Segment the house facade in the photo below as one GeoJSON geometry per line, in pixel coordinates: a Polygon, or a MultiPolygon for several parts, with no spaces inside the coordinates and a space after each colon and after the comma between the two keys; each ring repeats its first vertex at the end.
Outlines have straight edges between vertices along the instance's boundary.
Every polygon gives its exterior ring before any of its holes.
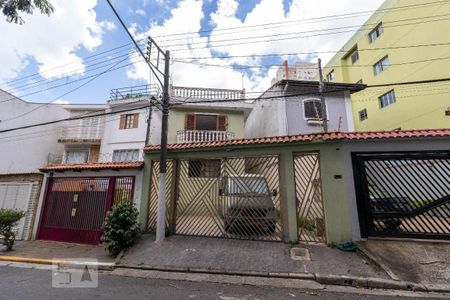
{"type": "MultiPolygon", "coordinates": [[[[361,82],[368,85],[429,80],[450,77],[450,70],[443,66],[448,65],[449,59],[448,45],[450,41],[450,36],[442,33],[444,29],[450,28],[450,20],[445,17],[450,11],[450,3],[428,3],[418,0],[386,0],[383,4],[328,63],[323,70],[328,81],[351,83],[361,82]]],[[[447,81],[441,83],[379,87],[353,94],[351,98],[355,129],[359,131],[434,128],[448,128],[450,124],[450,113],[447,81]]]]}
{"type": "MultiPolygon", "coordinates": [[[[246,123],[246,137],[252,138],[257,137],[280,136],[307,133],[322,132],[322,120],[324,116],[322,112],[320,98],[318,93],[319,83],[311,81],[283,80],[276,83],[255,101],[253,109],[246,123]]],[[[364,89],[365,85],[352,84],[326,83],[324,91],[326,107],[326,112],[328,127],[328,131],[354,131],[353,119],[351,111],[350,94],[364,89]]]]}

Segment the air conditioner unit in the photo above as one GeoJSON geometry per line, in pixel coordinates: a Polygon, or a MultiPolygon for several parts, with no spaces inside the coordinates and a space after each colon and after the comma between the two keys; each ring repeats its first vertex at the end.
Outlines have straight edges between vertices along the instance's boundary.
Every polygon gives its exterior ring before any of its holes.
{"type": "Polygon", "coordinates": [[[307,120],[307,124],[313,126],[321,126],[323,124],[323,120],[322,119],[314,118],[310,118],[308,119],[307,120]]]}

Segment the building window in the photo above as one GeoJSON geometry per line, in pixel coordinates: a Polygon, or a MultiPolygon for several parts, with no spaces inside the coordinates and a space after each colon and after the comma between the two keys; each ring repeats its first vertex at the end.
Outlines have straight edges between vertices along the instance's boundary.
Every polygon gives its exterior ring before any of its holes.
{"type": "Polygon", "coordinates": [[[139,149],[123,149],[119,150],[114,150],[113,153],[112,161],[117,162],[132,161],[136,161],[140,160],[139,157],[139,149]]]}
{"type": "Polygon", "coordinates": [[[185,125],[185,130],[193,130],[214,131],[226,131],[228,126],[227,121],[227,116],[211,114],[198,114],[186,114],[185,125]]]}
{"type": "Polygon", "coordinates": [[[382,23],[380,23],[370,32],[368,36],[369,36],[369,43],[373,43],[383,34],[384,30],[382,23]]]}
{"type": "Polygon", "coordinates": [[[327,74],[327,79],[328,81],[332,81],[333,80],[335,76],[335,72],[333,68],[333,70],[327,74]]]}
{"type": "Polygon", "coordinates": [[[359,59],[359,54],[358,50],[356,50],[351,54],[350,58],[351,56],[351,60],[352,64],[355,64],[359,59]]]}
{"type": "Polygon", "coordinates": [[[304,110],[304,118],[307,119],[321,119],[323,118],[322,113],[322,108],[320,100],[306,100],[303,102],[304,110]]]}
{"type": "Polygon", "coordinates": [[[389,68],[390,64],[389,58],[387,55],[379,61],[373,66],[375,76],[376,75],[377,75],[389,68]]]}
{"type": "Polygon", "coordinates": [[[88,160],[89,152],[85,150],[68,150],[70,151],[66,151],[66,153],[65,162],[68,164],[75,164],[86,163],[88,160]]]}
{"type": "Polygon", "coordinates": [[[396,98],[394,90],[391,90],[391,91],[379,97],[380,108],[383,108],[392,104],[396,102],[396,98]]]}
{"type": "Polygon", "coordinates": [[[359,120],[362,121],[366,120],[368,118],[367,109],[362,109],[364,110],[359,111],[359,120]]]}
{"type": "Polygon", "coordinates": [[[188,176],[191,178],[216,178],[220,177],[221,160],[192,160],[190,162],[189,160],[188,172],[188,176]]]}
{"type": "Polygon", "coordinates": [[[129,129],[138,128],[139,117],[139,113],[134,113],[136,114],[125,114],[120,116],[120,120],[119,129],[129,129]]]}

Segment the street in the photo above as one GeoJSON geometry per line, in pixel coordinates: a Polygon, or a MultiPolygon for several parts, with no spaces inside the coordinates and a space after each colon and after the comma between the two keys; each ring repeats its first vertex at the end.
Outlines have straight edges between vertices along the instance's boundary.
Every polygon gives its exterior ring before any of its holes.
{"type": "MultiPolygon", "coordinates": [[[[0,299],[7,299],[114,299],[217,299],[224,300],[253,299],[410,299],[401,295],[408,293],[394,291],[388,295],[366,295],[363,290],[359,293],[331,292],[291,289],[247,286],[197,282],[149,279],[115,276],[104,272],[99,274],[99,283],[98,288],[52,288],[51,281],[51,271],[47,270],[11,267],[0,267],[0,299]]],[[[421,299],[419,296],[413,299],[421,299]]]]}

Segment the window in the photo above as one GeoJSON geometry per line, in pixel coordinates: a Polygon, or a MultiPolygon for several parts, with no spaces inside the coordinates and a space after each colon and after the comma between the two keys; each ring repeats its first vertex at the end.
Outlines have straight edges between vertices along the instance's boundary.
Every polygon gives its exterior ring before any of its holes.
{"type": "Polygon", "coordinates": [[[138,128],[139,114],[140,113],[136,113],[134,114],[129,114],[121,115],[120,120],[119,129],[129,129],[138,128]]]}
{"type": "Polygon", "coordinates": [[[112,159],[114,162],[133,161],[138,161],[139,159],[139,149],[123,149],[119,150],[114,150],[112,159]]]}
{"type": "Polygon", "coordinates": [[[185,130],[193,130],[216,131],[226,131],[228,126],[227,121],[227,116],[218,115],[212,114],[198,114],[186,114],[185,125],[185,130]]]}
{"type": "Polygon", "coordinates": [[[188,176],[191,178],[216,178],[220,177],[221,161],[219,160],[191,160],[190,162],[189,160],[188,172],[188,176]]]}
{"type": "Polygon", "coordinates": [[[387,55],[379,61],[373,66],[375,76],[376,75],[377,75],[389,68],[390,64],[389,58],[387,55]]]}
{"type": "Polygon", "coordinates": [[[304,115],[305,119],[321,119],[322,117],[322,108],[320,100],[306,100],[303,102],[304,110],[304,115]]]}
{"type": "Polygon", "coordinates": [[[332,81],[334,79],[335,75],[335,71],[333,69],[332,71],[328,73],[327,78],[328,81],[332,81]]]}
{"type": "Polygon", "coordinates": [[[351,56],[351,60],[352,64],[355,64],[359,59],[359,54],[358,50],[356,50],[351,54],[350,58],[351,56]]]}
{"type": "Polygon", "coordinates": [[[394,90],[391,91],[379,97],[380,108],[383,108],[396,102],[396,98],[394,90]]]}
{"type": "Polygon", "coordinates": [[[359,117],[360,121],[363,121],[367,119],[368,118],[367,109],[362,109],[364,110],[359,111],[359,117]]]}
{"type": "Polygon", "coordinates": [[[380,23],[370,32],[368,36],[369,36],[369,43],[373,43],[383,34],[384,30],[382,23],[380,23]]]}
{"type": "Polygon", "coordinates": [[[66,155],[65,162],[68,164],[74,164],[85,163],[89,160],[88,159],[89,152],[85,150],[69,150],[71,151],[66,151],[66,155]]]}

